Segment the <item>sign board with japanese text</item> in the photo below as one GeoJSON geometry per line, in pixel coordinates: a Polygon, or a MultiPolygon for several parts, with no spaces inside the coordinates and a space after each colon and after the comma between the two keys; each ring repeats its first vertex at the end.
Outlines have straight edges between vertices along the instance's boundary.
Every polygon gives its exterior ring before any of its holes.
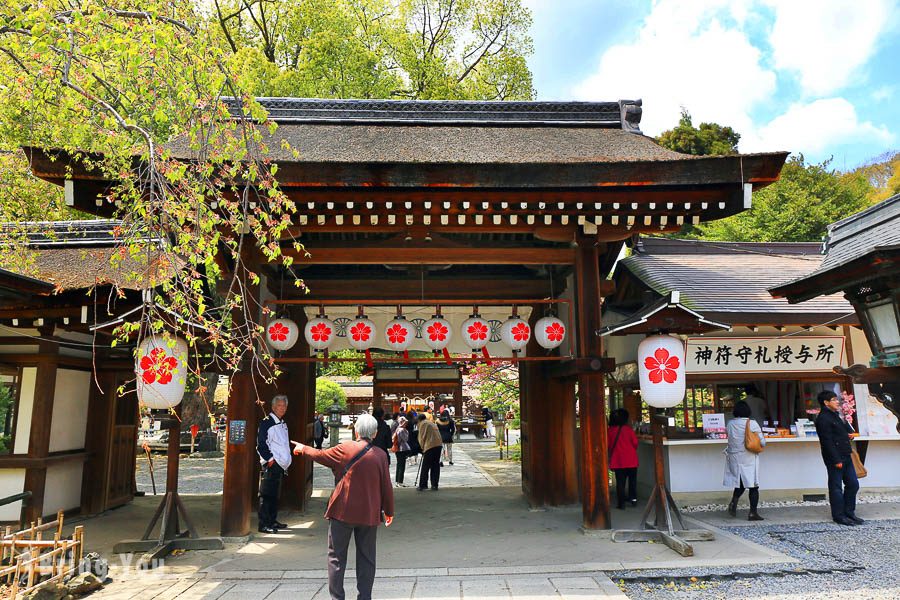
{"type": "Polygon", "coordinates": [[[789,336],[770,338],[743,338],[731,337],[725,338],[697,337],[689,338],[687,344],[686,373],[758,373],[781,372],[831,372],[834,366],[844,365],[844,336],[789,336]]]}

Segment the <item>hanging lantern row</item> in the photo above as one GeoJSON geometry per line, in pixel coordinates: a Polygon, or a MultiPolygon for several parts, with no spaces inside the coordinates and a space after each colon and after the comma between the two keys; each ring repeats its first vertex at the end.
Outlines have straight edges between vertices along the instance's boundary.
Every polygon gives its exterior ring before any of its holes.
{"type": "Polygon", "coordinates": [[[140,403],[151,409],[170,409],[180,404],[185,392],[187,376],[187,353],[188,349],[186,341],[177,337],[172,338],[164,335],[153,335],[145,338],[138,347],[135,362],[137,393],[140,403]]]}
{"type": "MultiPolygon", "coordinates": [[[[548,350],[560,347],[566,335],[566,325],[556,316],[546,316],[537,321],[533,330],[525,320],[516,316],[510,316],[500,327],[501,340],[515,353],[523,351],[533,336],[541,347],[548,350]]],[[[427,346],[435,352],[441,352],[449,364],[451,358],[447,349],[453,338],[453,327],[440,313],[421,324],[421,336],[427,346]]],[[[476,312],[463,322],[460,328],[461,338],[474,353],[480,352],[485,360],[490,362],[491,358],[486,347],[490,340],[491,323],[476,312]]],[[[375,344],[377,337],[376,325],[363,314],[346,324],[347,343],[354,349],[365,352],[367,364],[372,365],[370,350],[375,344]]],[[[416,336],[416,327],[401,314],[389,321],[383,333],[385,344],[392,350],[404,353],[404,358],[408,361],[408,350],[416,336]]],[[[332,320],[323,315],[319,315],[307,322],[304,331],[304,337],[308,345],[315,350],[327,350],[337,336],[338,328],[332,320]]],[[[299,338],[299,327],[292,319],[278,318],[270,322],[266,329],[266,340],[274,350],[285,351],[293,347],[299,338]]]]}

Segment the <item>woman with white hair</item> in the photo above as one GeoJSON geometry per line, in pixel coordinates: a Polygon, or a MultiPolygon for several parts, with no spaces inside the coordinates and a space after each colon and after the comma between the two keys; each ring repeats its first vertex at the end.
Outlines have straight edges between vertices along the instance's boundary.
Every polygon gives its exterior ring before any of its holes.
{"type": "Polygon", "coordinates": [[[294,454],[305,456],[322,465],[331,468],[335,475],[335,486],[324,516],[329,520],[328,559],[329,591],[332,598],[345,598],[343,583],[351,534],[355,540],[358,599],[370,600],[376,569],[376,533],[383,516],[386,527],[393,522],[394,500],[387,458],[384,452],[371,452],[378,425],[377,420],[366,412],[357,417],[355,428],[357,440],[339,444],[326,450],[321,450],[295,442],[294,454]]]}

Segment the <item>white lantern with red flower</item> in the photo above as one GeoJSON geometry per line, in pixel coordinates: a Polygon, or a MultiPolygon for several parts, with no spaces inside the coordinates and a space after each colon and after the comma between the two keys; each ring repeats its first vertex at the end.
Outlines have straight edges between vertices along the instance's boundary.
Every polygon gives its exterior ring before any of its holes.
{"type": "Polygon", "coordinates": [[[490,340],[490,323],[480,315],[476,313],[472,315],[461,324],[461,334],[465,343],[475,352],[481,351],[488,364],[490,364],[490,356],[487,350],[486,346],[490,340]]]}
{"type": "Polygon", "coordinates": [[[365,353],[367,364],[370,368],[374,366],[371,358],[370,349],[374,344],[376,339],[376,327],[374,323],[363,315],[357,317],[347,325],[347,340],[350,346],[357,350],[365,353]]]}
{"type": "Polygon", "coordinates": [[[502,324],[500,332],[502,338],[505,344],[511,348],[513,352],[522,351],[531,339],[531,328],[526,321],[518,317],[512,316],[502,324]]]}
{"type": "Polygon", "coordinates": [[[404,359],[408,362],[408,349],[415,337],[415,328],[404,316],[397,316],[388,323],[385,330],[385,339],[388,347],[393,350],[404,353],[404,359]]]}
{"type": "Polygon", "coordinates": [[[554,316],[545,316],[537,321],[534,328],[534,335],[537,342],[542,348],[548,349],[552,349],[556,348],[562,344],[565,338],[566,332],[565,324],[558,318],[554,316]]]}
{"type": "Polygon", "coordinates": [[[266,341],[274,350],[285,351],[291,349],[296,343],[299,338],[299,327],[293,320],[286,318],[278,318],[271,321],[266,328],[266,341]]]}
{"type": "Polygon", "coordinates": [[[447,348],[452,338],[452,327],[450,323],[440,315],[434,315],[422,325],[422,338],[427,346],[436,352],[442,352],[445,360],[448,364],[452,364],[451,358],[447,348]]]}
{"type": "Polygon", "coordinates": [[[638,372],[642,399],[650,406],[658,408],[667,408],[678,405],[683,401],[685,394],[685,344],[680,338],[670,335],[654,335],[644,339],[638,346],[638,372]]]}
{"type": "Polygon", "coordinates": [[[304,335],[307,342],[310,347],[316,350],[327,350],[334,340],[337,330],[334,322],[323,315],[320,315],[308,321],[304,330],[304,335]]]}
{"type": "Polygon", "coordinates": [[[183,339],[168,335],[153,335],[144,339],[138,347],[135,367],[138,398],[143,405],[151,409],[168,409],[178,405],[182,400],[185,391],[187,376],[187,343],[183,339]]]}

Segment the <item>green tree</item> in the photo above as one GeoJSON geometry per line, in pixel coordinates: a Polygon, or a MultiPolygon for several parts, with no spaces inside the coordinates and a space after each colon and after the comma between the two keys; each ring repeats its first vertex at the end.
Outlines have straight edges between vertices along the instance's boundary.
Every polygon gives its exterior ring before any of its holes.
{"type": "Polygon", "coordinates": [[[533,46],[527,32],[531,22],[530,12],[517,0],[215,0],[207,17],[219,27],[221,42],[234,53],[230,62],[242,75],[242,81],[255,95],[355,98],[464,99],[518,100],[534,98],[532,77],[525,61],[533,46]]]}
{"type": "Polygon", "coordinates": [[[319,377],[346,377],[354,381],[358,380],[362,374],[364,364],[362,354],[356,350],[350,349],[345,349],[329,353],[332,358],[355,358],[355,361],[332,361],[328,363],[317,363],[319,377]]]}
{"type": "Polygon", "coordinates": [[[323,377],[318,377],[316,383],[315,410],[320,414],[328,414],[328,411],[332,404],[338,403],[344,411],[347,409],[347,398],[345,393],[339,384],[323,377]]]}
{"type": "Polygon", "coordinates": [[[657,138],[657,142],[662,146],[677,152],[694,155],[721,155],[736,154],[740,135],[730,127],[712,123],[701,123],[699,127],[694,127],[690,113],[686,109],[682,109],[679,123],[675,128],[665,131],[657,138]]]}
{"type": "Polygon", "coordinates": [[[728,218],[699,225],[693,234],[702,239],[737,241],[821,241],[829,224],[862,210],[870,205],[871,186],[862,172],[843,174],[830,169],[830,160],[817,164],[806,164],[802,155],[789,158],[785,165],[779,181],[753,194],[752,209],[728,218]]]}
{"type": "Polygon", "coordinates": [[[504,414],[511,410],[514,412],[516,421],[520,415],[520,392],[518,367],[514,363],[493,361],[491,365],[480,363],[474,366],[469,373],[470,383],[478,392],[481,404],[489,407],[492,411],[504,414]]]}

